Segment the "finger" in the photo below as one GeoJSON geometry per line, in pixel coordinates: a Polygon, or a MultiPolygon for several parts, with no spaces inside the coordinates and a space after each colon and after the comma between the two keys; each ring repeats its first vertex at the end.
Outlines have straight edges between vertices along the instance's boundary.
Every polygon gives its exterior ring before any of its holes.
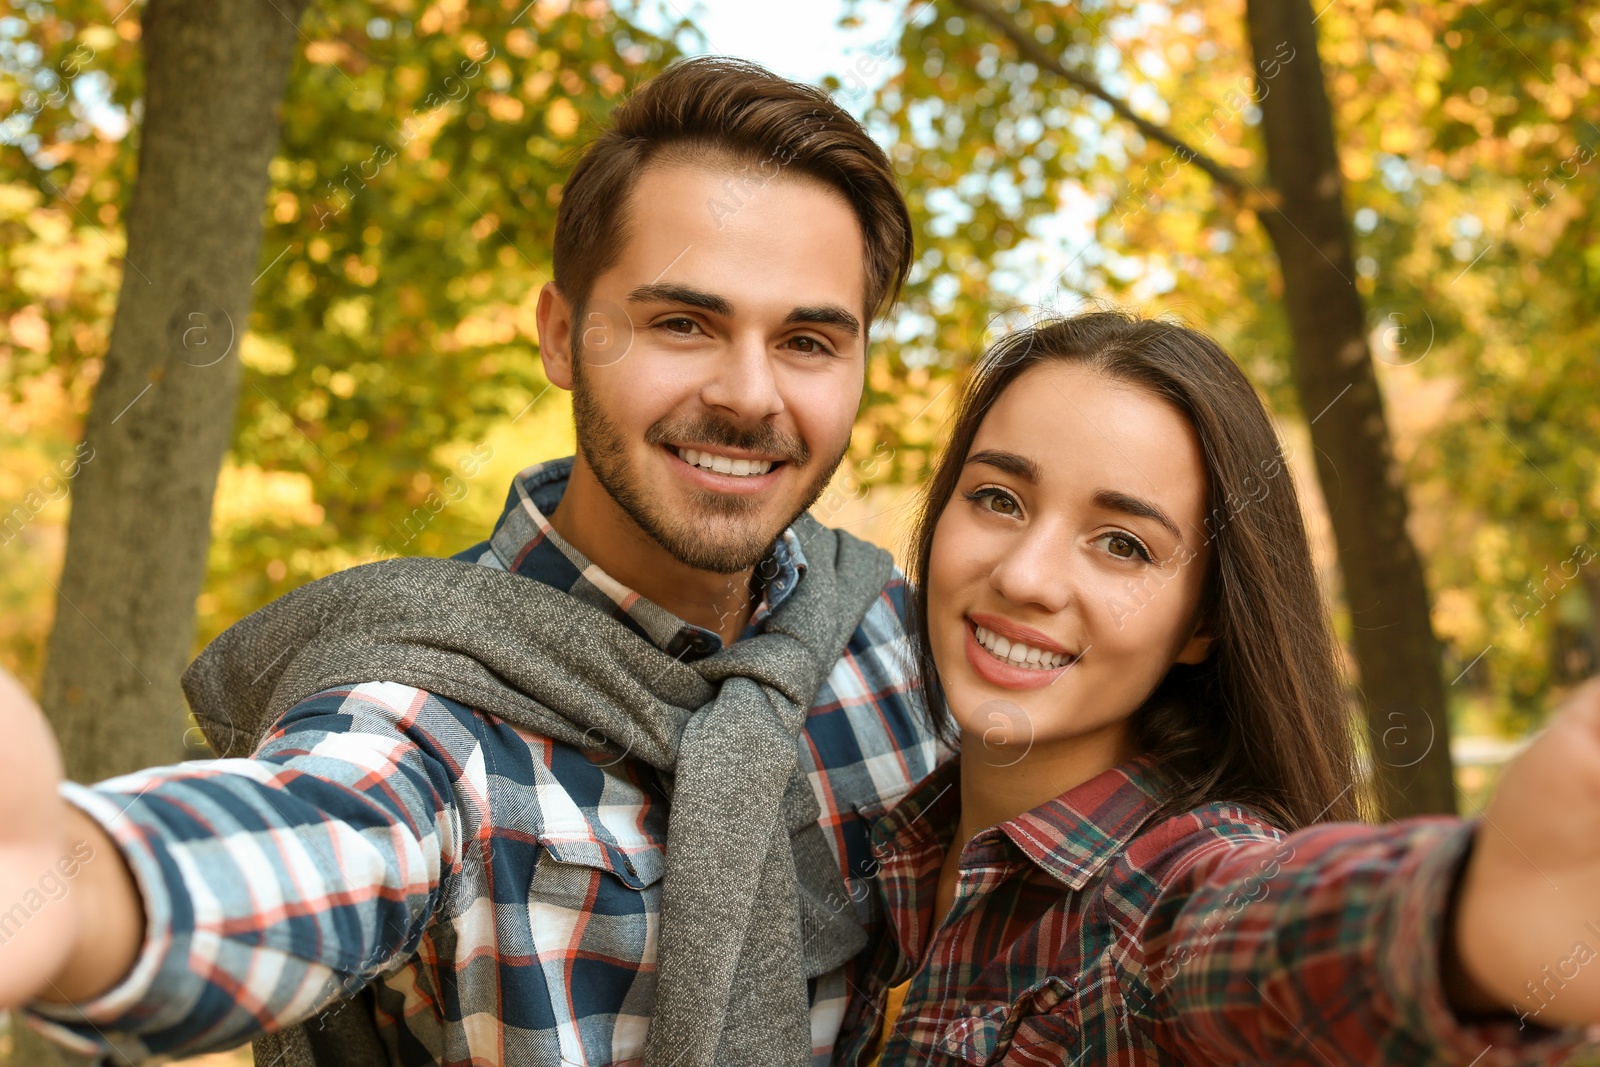
{"type": "Polygon", "coordinates": [[[59,752],[53,735],[33,699],[14,677],[0,668],[0,734],[6,741],[0,748],[0,840],[44,840],[59,835],[61,814],[57,788],[63,776],[59,752]]]}
{"type": "Polygon", "coordinates": [[[1564,700],[1561,707],[1562,712],[1575,715],[1592,724],[1600,724],[1600,675],[1596,675],[1579,684],[1564,700]]]}

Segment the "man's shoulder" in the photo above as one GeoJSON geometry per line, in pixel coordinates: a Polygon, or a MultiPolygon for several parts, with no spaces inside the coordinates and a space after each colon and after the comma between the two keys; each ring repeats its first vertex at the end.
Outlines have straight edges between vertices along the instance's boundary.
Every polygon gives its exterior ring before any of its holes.
{"type": "Polygon", "coordinates": [[[912,596],[912,588],[904,573],[896,565],[885,583],[878,601],[863,619],[863,626],[876,627],[885,633],[896,631],[903,639],[910,625],[910,608],[912,596]]]}
{"type": "Polygon", "coordinates": [[[906,629],[908,586],[898,568],[864,615],[811,709],[806,723],[807,753],[837,793],[852,795],[869,808],[896,798],[933,769],[942,751],[924,707],[917,667],[906,629]]]}
{"type": "Polygon", "coordinates": [[[456,561],[476,564],[499,570],[506,570],[505,566],[493,549],[490,541],[484,540],[446,558],[456,561]]]}
{"type": "Polygon", "coordinates": [[[860,696],[904,696],[916,688],[917,666],[908,634],[911,590],[903,574],[896,568],[875,599],[868,607],[845,646],[840,665],[835,671],[836,685],[842,669],[855,674],[860,684],[866,687],[860,696]]]}
{"type": "Polygon", "coordinates": [[[475,792],[495,823],[515,822],[523,830],[575,840],[596,839],[620,844],[630,833],[636,836],[653,802],[651,771],[624,753],[584,750],[514,725],[493,714],[412,685],[384,680],[327,688],[299,702],[276,724],[275,737],[306,730],[332,733],[374,728],[401,734],[453,770],[459,788],[475,792]]]}
{"type": "Polygon", "coordinates": [[[517,777],[532,785],[531,757],[522,758],[529,745],[495,717],[457,701],[400,681],[374,680],[326,687],[296,702],[272,725],[262,742],[263,748],[290,742],[294,748],[314,752],[326,744],[321,738],[347,735],[389,737],[399,747],[413,747],[447,767],[452,777],[480,777],[478,771],[493,768],[517,769],[517,777]]]}

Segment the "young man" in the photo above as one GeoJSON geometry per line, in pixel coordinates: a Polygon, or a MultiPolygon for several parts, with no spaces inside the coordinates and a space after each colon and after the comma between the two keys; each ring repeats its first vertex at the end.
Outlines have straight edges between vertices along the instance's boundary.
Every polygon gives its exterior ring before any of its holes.
{"type": "Polygon", "coordinates": [[[902,581],[884,554],[804,516],[844,456],[862,392],[869,324],[896,296],[912,255],[909,217],[884,153],[823,93],[738,62],[709,58],[683,62],[639,89],[585,154],[564,190],[554,248],[555,279],[539,297],[540,350],[550,381],[573,392],[579,455],[524,470],[491,539],[452,561],[393,560],[337,575],[281,599],[221,637],[185,676],[193,707],[228,760],[144,772],[89,788],[56,785],[51,741],[27,722],[0,762],[13,854],[73,880],[69,903],[47,909],[0,944],[0,1006],[33,997],[33,1020],[66,1043],[131,1059],[225,1047],[312,1020],[257,1044],[261,1064],[793,1064],[829,1058],[848,994],[845,964],[865,943],[871,865],[863,815],[889,805],[932,769],[937,750],[912,702],[904,649],[902,581]]]}

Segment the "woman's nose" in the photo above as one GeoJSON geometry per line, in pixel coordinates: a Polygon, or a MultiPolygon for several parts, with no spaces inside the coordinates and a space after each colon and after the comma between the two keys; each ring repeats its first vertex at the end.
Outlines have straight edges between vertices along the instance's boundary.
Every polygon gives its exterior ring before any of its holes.
{"type": "Polygon", "coordinates": [[[1059,531],[1041,525],[1029,530],[1012,543],[991,572],[991,586],[1003,597],[1014,604],[1033,606],[1052,613],[1064,610],[1074,599],[1074,569],[1069,539],[1059,531]]]}

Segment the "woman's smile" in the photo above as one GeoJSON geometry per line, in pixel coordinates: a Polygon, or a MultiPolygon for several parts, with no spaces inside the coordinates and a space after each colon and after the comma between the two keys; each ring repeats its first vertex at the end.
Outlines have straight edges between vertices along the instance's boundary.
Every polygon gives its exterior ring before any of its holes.
{"type": "Polygon", "coordinates": [[[975,671],[986,680],[1007,689],[1035,689],[1052,684],[1077,663],[1081,653],[1074,653],[1035,629],[986,613],[970,613],[966,618],[967,639],[965,643],[965,655],[975,671]]]}

